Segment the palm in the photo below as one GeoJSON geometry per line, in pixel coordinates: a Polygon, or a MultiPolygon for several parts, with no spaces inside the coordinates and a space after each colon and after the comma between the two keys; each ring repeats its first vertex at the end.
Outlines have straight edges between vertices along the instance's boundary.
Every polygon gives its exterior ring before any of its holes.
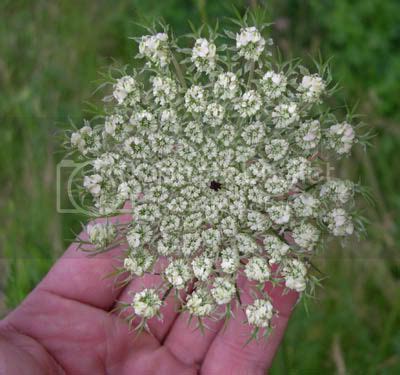
{"type": "Polygon", "coordinates": [[[113,289],[111,280],[102,278],[112,269],[112,259],[120,249],[115,249],[105,255],[94,258],[88,258],[76,251],[76,246],[72,245],[42,282],[20,307],[10,314],[0,325],[0,351],[5,359],[0,356],[0,366],[4,365],[7,374],[63,373],[74,374],[104,373],[129,374],[133,373],[146,374],[194,374],[200,371],[209,374],[219,373],[234,374],[261,374],[269,367],[283,334],[291,309],[297,298],[295,292],[282,296],[282,288],[271,289],[274,305],[281,315],[274,320],[275,328],[267,342],[252,342],[244,347],[244,343],[249,334],[249,328],[242,324],[243,318],[241,310],[236,311],[236,317],[229,322],[225,330],[221,328],[223,322],[208,321],[209,330],[203,335],[192,325],[188,327],[186,314],[178,314],[172,297],[168,297],[168,303],[163,312],[163,323],[153,318],[149,323],[153,336],[145,332],[139,336],[128,330],[125,322],[117,315],[109,312],[113,307],[115,299],[128,300],[130,291],[157,283],[157,276],[148,275],[144,278],[135,280],[123,291],[113,289]]]}

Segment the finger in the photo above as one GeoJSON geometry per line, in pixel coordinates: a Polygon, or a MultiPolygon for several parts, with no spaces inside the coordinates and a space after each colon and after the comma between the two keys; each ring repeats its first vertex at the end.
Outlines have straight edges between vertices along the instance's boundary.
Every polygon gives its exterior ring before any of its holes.
{"type": "MultiPolygon", "coordinates": [[[[173,292],[169,290],[164,302],[162,309],[161,307],[162,320],[155,317],[148,320],[148,326],[151,333],[161,342],[163,341],[178,314],[178,310],[180,305],[177,301],[173,292]]],[[[141,291],[146,288],[157,288],[164,283],[161,276],[154,273],[158,273],[165,268],[167,262],[166,258],[160,258],[153,269],[153,274],[146,274],[142,277],[133,279],[123,291],[119,297],[115,307],[117,307],[119,303],[131,303],[135,293],[141,291]]],[[[133,313],[133,309],[129,308],[118,315],[123,317],[127,317],[133,313]]],[[[133,326],[137,325],[141,320],[137,319],[133,321],[133,326]]],[[[184,293],[181,293],[181,298],[184,298],[184,293]]]]}
{"type": "MultiPolygon", "coordinates": [[[[68,299],[76,300],[82,303],[91,305],[95,307],[108,310],[114,302],[116,298],[122,291],[112,287],[114,283],[112,278],[105,277],[114,270],[113,266],[115,263],[114,258],[121,253],[126,246],[120,245],[113,249],[104,253],[92,257],[79,250],[79,243],[72,243],[61,258],[55,264],[43,280],[32,293],[30,298],[34,298],[37,290],[53,293],[68,299]]],[[[130,215],[126,214],[109,219],[112,223],[128,223],[132,220],[130,215]]],[[[86,241],[88,237],[86,232],[82,232],[78,237],[86,241]]],[[[105,219],[95,221],[98,222],[104,221],[105,219]]]]}
{"type": "MultiPolygon", "coordinates": [[[[273,331],[266,340],[262,338],[258,340],[254,340],[245,345],[246,342],[251,335],[252,328],[243,322],[246,320],[244,311],[240,308],[236,309],[235,317],[230,320],[225,331],[220,331],[213,342],[205,358],[202,370],[205,374],[212,373],[253,374],[264,374],[266,369],[270,367],[279,345],[282,339],[290,316],[293,308],[298,298],[298,293],[292,292],[283,295],[284,288],[280,286],[273,287],[269,282],[266,289],[271,298],[274,308],[278,313],[272,320],[273,331]]],[[[249,293],[249,281],[240,275],[239,282],[241,289],[242,303],[246,304],[251,303],[253,299],[249,293]]]]}
{"type": "Polygon", "coordinates": [[[190,313],[184,312],[179,315],[166,339],[164,344],[174,356],[187,365],[201,364],[212,342],[223,324],[223,320],[215,320],[208,318],[201,320],[204,325],[204,330],[200,330],[198,326],[198,320],[194,317],[189,321],[190,313]]]}

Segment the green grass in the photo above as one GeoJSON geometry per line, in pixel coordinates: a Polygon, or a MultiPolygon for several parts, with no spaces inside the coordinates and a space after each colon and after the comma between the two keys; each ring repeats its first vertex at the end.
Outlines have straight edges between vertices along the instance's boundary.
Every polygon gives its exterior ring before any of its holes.
{"type": "MultiPolygon", "coordinates": [[[[272,372],[277,374],[338,373],[360,374],[371,373],[394,374],[400,372],[400,337],[399,246],[400,176],[397,171],[400,160],[400,115],[399,104],[400,80],[400,5],[397,0],[275,1],[269,2],[273,19],[278,22],[274,29],[275,39],[286,55],[306,56],[320,50],[325,57],[334,56],[334,75],[342,82],[344,99],[352,105],[359,99],[359,110],[376,134],[373,147],[367,155],[359,150],[351,158],[339,164],[338,173],[360,180],[371,188],[376,199],[376,205],[366,211],[371,222],[368,239],[344,249],[332,244],[323,258],[317,260],[317,264],[328,277],[314,302],[308,306],[309,315],[302,305],[297,308],[272,372]]],[[[53,1],[3,0],[0,5],[0,225],[0,248],[8,267],[2,290],[9,308],[16,306],[41,278],[66,246],[73,230],[78,230],[80,217],[56,213],[55,166],[62,157],[56,135],[67,125],[69,117],[78,125],[85,116],[83,103],[89,100],[100,72],[115,59],[120,64],[132,61],[134,45],[127,37],[141,33],[134,22],[160,15],[179,33],[187,30],[187,18],[199,25],[200,20],[212,21],[226,13],[226,3],[207,0],[189,1],[180,0],[148,1],[63,0],[53,1]]],[[[239,0],[234,2],[242,12],[246,4],[239,0]]]]}

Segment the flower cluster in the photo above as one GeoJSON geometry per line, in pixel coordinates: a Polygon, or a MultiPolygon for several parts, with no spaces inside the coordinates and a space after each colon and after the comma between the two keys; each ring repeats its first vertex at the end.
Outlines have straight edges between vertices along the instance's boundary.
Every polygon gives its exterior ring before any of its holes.
{"type": "Polygon", "coordinates": [[[324,103],[331,93],[330,80],[323,68],[316,74],[294,64],[274,64],[268,46],[273,44],[263,36],[263,29],[244,24],[237,33],[227,32],[227,37],[234,39],[233,45],[214,37],[199,37],[194,41],[192,49],[179,49],[173,37],[165,32],[140,37],[138,58],[146,60],[143,69],[130,73],[125,72],[112,82],[112,94],[104,109],[104,118],[97,117],[71,134],[70,145],[80,159],[89,162],[81,185],[100,216],[116,214],[126,201],[131,201],[131,222],[114,226],[108,223],[88,226],[89,241],[98,249],[108,249],[112,243],[125,243],[127,248],[121,270],[129,279],[153,272],[158,258],[168,258],[163,269],[157,271],[163,283],[160,287],[136,292],[130,306],[138,317],[149,319],[159,314],[168,292],[192,291],[183,303],[183,309],[199,319],[216,314],[236,301],[246,313],[248,324],[257,329],[269,329],[274,312],[273,302],[261,286],[266,282],[279,282],[289,290],[301,292],[313,289],[309,263],[310,256],[321,248],[329,236],[345,237],[357,230],[353,220],[355,184],[346,180],[328,178],[323,172],[327,162],[350,154],[357,137],[350,118],[340,122],[324,103]],[[248,305],[242,304],[237,279],[239,275],[248,279],[254,300],[248,305]]]}

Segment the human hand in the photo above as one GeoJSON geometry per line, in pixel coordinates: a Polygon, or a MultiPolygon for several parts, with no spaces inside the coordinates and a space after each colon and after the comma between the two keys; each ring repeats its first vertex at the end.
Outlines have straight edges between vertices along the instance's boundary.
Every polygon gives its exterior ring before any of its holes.
{"type": "MultiPolygon", "coordinates": [[[[113,289],[111,280],[103,277],[113,270],[113,260],[122,248],[117,248],[95,257],[89,257],[77,250],[78,244],[72,244],[43,280],[21,305],[0,322],[0,373],[11,375],[16,374],[113,374],[263,374],[270,366],[286,328],[289,317],[298,297],[298,293],[292,292],[283,295],[283,288],[266,283],[266,288],[278,313],[273,319],[273,330],[267,340],[254,341],[244,345],[250,334],[250,326],[243,324],[245,317],[242,309],[232,308],[236,318],[230,319],[224,330],[222,321],[209,320],[204,323],[211,329],[206,329],[204,334],[195,329],[195,322],[188,324],[188,313],[177,313],[178,307],[172,295],[168,296],[167,303],[162,312],[164,318],[162,322],[154,318],[148,322],[152,335],[145,331],[138,337],[116,313],[111,313],[117,300],[129,302],[131,292],[160,284],[159,276],[149,275],[134,280],[122,290],[113,289]]],[[[250,301],[243,278],[241,287],[244,291],[241,296],[243,304],[250,301]]],[[[126,214],[112,220],[127,223],[131,218],[126,214]]]]}

